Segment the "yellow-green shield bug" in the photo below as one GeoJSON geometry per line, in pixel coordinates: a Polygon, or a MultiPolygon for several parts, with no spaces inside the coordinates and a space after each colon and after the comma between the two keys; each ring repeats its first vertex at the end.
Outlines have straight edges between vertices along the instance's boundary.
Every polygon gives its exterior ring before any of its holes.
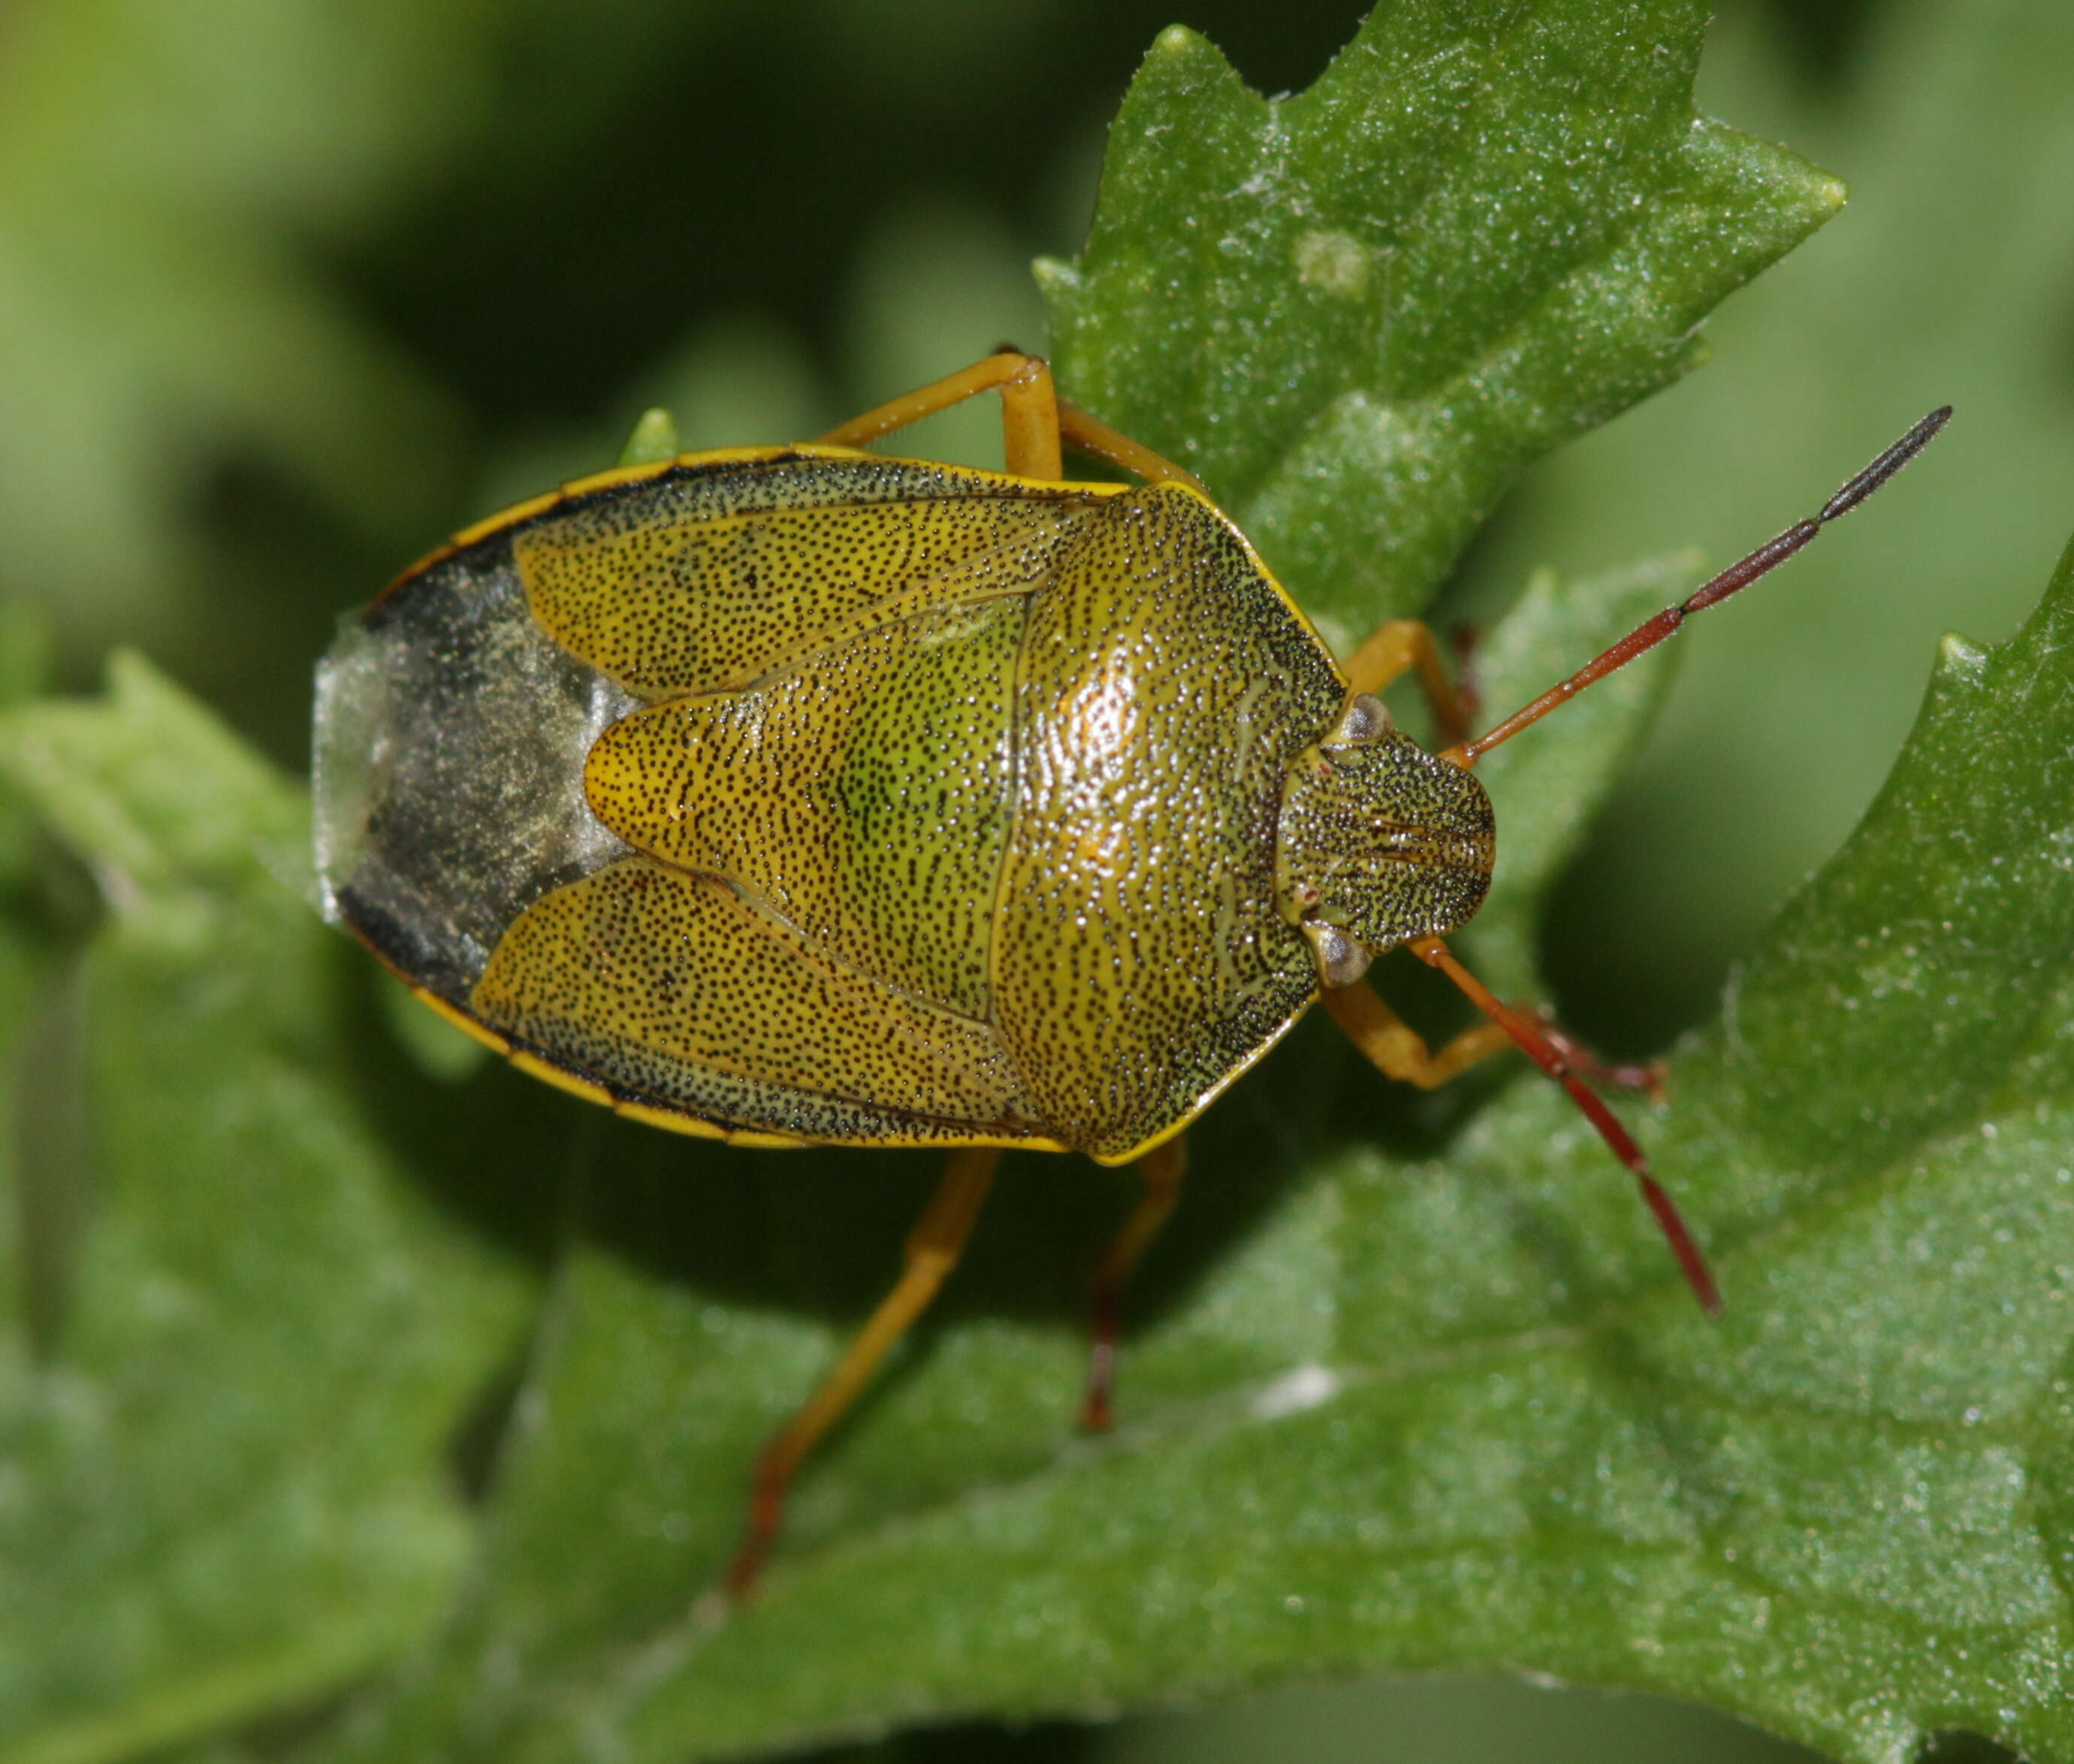
{"type": "Polygon", "coordinates": [[[1389,1075],[1429,1086],[1515,1042],[1565,1087],[1635,1175],[1702,1303],[1717,1303],[1699,1250],[1593,1084],[1617,1078],[1467,976],[1440,941],[1482,903],[1494,853],[1492,808],[1472,769],[1479,756],[1785,558],[1900,469],[1949,414],[1928,416],[1824,506],[1476,740],[1424,626],[1394,622],[1339,664],[1237,528],[1188,474],[1058,399],[1042,361],[1005,352],[804,445],[705,452],[587,478],[480,523],[412,568],[348,626],[320,671],[316,736],[319,866],[329,908],[436,1010],[533,1074],[645,1122],[750,1145],[868,1144],[953,1147],[949,1170],[910,1239],[905,1273],[825,1383],[763,1456],[733,1587],[746,1589],[771,1543],[787,1481],[955,1263],[1004,1146],[1073,1151],[1142,1169],[1145,1196],[1100,1263],[1090,1421],[1107,1419],[1115,1294],[1175,1201],[1183,1130],[1317,998],[1389,1075]],[[1002,395],[1007,469],[1001,473],[869,454],[866,442],[985,390],[1002,395]],[[1432,1051],[1361,980],[1373,956],[1402,944],[1457,981],[1489,1020],[1432,1051]],[[1437,754],[1398,732],[1376,694],[1415,669],[1445,733],[1437,754]],[[1062,444],[1124,469],[1135,484],[1066,481],[1062,444]]]}

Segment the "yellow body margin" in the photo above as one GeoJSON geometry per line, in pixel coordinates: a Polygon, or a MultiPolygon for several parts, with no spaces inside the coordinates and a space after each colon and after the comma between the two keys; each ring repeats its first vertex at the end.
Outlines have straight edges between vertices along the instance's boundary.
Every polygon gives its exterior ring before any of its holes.
{"type": "Polygon", "coordinates": [[[524,1050],[425,988],[412,985],[411,995],[452,1027],[507,1060],[514,1068],[566,1093],[605,1107],[632,1122],[688,1136],[720,1141],[733,1146],[779,1150],[801,1149],[818,1145],[878,1146],[894,1149],[937,1149],[966,1146],[1064,1153],[1073,1149],[1059,1142],[1038,1138],[942,1138],[890,1135],[845,1140],[812,1138],[761,1130],[729,1128],[695,1115],[618,1097],[606,1088],[524,1050]]]}
{"type": "Polygon", "coordinates": [[[513,1051],[508,1039],[490,1030],[424,987],[414,985],[410,988],[412,996],[454,1027],[501,1056],[509,1057],[513,1051]]]}
{"type": "Polygon", "coordinates": [[[1313,642],[1344,684],[1345,671],[1330,646],[1275,575],[1270,571],[1250,539],[1206,490],[1191,480],[1167,480],[1173,487],[1202,502],[1221,522],[1239,545],[1246,560],[1270,587],[1284,609],[1313,642]]]}
{"type": "MultiPolygon", "coordinates": [[[[731,465],[751,465],[779,459],[867,459],[925,467],[981,485],[1042,484],[1049,488],[1098,495],[1119,494],[1136,487],[1130,484],[1030,479],[977,468],[868,452],[861,449],[819,443],[705,450],[680,454],[669,460],[609,469],[568,481],[557,490],[531,498],[467,526],[399,572],[388,585],[378,601],[448,557],[503,531],[551,512],[564,502],[606,489],[654,480],[680,468],[731,465]]],[[[1191,485],[1181,485],[1214,508],[1217,505],[1191,485]]],[[[1247,553],[1258,564],[1249,543],[1247,553]]]]}
{"type": "Polygon", "coordinates": [[[1112,1168],[1130,1164],[1180,1138],[1224,1091],[1266,1056],[1316,1002],[1320,994],[1316,987],[1301,1006],[1289,1014],[1273,1036],[1263,1042],[1223,1076],[1215,1085],[1197,1099],[1192,1107],[1180,1119],[1119,1154],[1104,1155],[1090,1151],[1085,1154],[1099,1164],[1112,1168]]]}

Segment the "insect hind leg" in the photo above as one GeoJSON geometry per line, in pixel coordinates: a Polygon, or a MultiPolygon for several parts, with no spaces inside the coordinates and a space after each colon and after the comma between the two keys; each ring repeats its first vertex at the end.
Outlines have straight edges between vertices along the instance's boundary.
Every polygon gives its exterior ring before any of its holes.
{"type": "Polygon", "coordinates": [[[729,1596],[739,1600],[751,1593],[779,1531],[786,1493],[794,1473],[812,1448],[852,1407],[893,1346],[928,1306],[960,1258],[991,1185],[999,1155],[997,1149],[965,1148],[952,1154],[944,1174],[907,1240],[903,1272],[892,1290],[871,1314],[820,1386],[765,1448],[756,1465],[745,1536],[725,1576],[729,1596]]]}
{"type": "Polygon", "coordinates": [[[1082,1425],[1091,1431],[1106,1431],[1113,1423],[1113,1394],[1122,1292],[1129,1279],[1175,1208],[1187,1167],[1185,1141],[1177,1135],[1135,1161],[1142,1192],[1131,1212],[1099,1257],[1090,1283],[1093,1322],[1089,1376],[1082,1411],[1082,1425]]]}

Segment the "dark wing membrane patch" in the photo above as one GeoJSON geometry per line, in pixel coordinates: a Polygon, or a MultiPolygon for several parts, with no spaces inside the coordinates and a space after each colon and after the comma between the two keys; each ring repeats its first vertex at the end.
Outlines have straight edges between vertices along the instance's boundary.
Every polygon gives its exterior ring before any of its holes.
{"type": "Polygon", "coordinates": [[[312,759],[318,865],[329,915],[353,927],[395,967],[450,1002],[463,1007],[489,954],[512,920],[541,894],[626,850],[591,812],[580,791],[582,758],[602,729],[638,703],[552,642],[531,617],[502,535],[444,557],[404,582],[364,615],[347,621],[320,669],[312,759]]]}

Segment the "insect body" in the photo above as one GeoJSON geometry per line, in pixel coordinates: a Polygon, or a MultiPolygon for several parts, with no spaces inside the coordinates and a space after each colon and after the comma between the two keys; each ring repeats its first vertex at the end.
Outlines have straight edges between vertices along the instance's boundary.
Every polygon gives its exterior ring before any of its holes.
{"type": "MultiPolygon", "coordinates": [[[[754,1578],[791,1470],[942,1279],[970,1228],[1001,1146],[1074,1151],[1143,1170],[1147,1195],[1102,1262],[1092,1419],[1105,1417],[1115,1291],[1175,1200],[1180,1130],[1320,996],[1386,1072],[1430,1084],[1515,1039],[1570,1089],[1639,1177],[1704,1301],[1713,1292],[1697,1252],[1573,1054],[1463,975],[1439,940],[1481,903],[1494,857],[1492,809],[1470,769],[1478,754],[1808,541],[1820,522],[1803,523],[1487,737],[1430,754],[1395,729],[1374,692],[1412,667],[1453,735],[1459,711],[1423,626],[1386,626],[1341,670],[1238,531],[1189,476],[1056,399],[1042,362],[1004,353],[807,446],[704,453],[586,480],[460,535],[349,625],[321,673],[316,745],[320,869],[331,908],[431,1005],[531,1072],[648,1122],[750,1144],[870,1143],[962,1147],[911,1241],[907,1274],[824,1387],[765,1456],[737,1588],[754,1578]],[[871,456],[855,445],[976,390],[1002,390],[1010,469],[1003,474],[871,456]],[[1452,973],[1493,1019],[1432,1054],[1359,981],[1371,956],[1403,944],[1452,973]],[[1132,485],[1065,481],[1061,436],[1148,479],[1132,485]]],[[[1843,512],[1927,439],[1931,421],[1853,483],[1820,518],[1843,512]]]]}
{"type": "Polygon", "coordinates": [[[1349,932],[1382,948],[1453,927],[1480,903],[1490,871],[1492,815],[1473,774],[1431,757],[1380,719],[1344,718],[1347,689],[1324,648],[1221,514],[1185,486],[1036,488],[999,475],[803,449],[696,461],[568,498],[433,563],[370,612],[331,667],[332,703],[348,695],[382,731],[337,909],[393,965],[472,1022],[612,1097],[692,1130],[831,1142],[1025,1142],[1126,1162],[1171,1134],[1280,1035],[1318,990],[1317,945],[1340,950],[1349,932]]]}

